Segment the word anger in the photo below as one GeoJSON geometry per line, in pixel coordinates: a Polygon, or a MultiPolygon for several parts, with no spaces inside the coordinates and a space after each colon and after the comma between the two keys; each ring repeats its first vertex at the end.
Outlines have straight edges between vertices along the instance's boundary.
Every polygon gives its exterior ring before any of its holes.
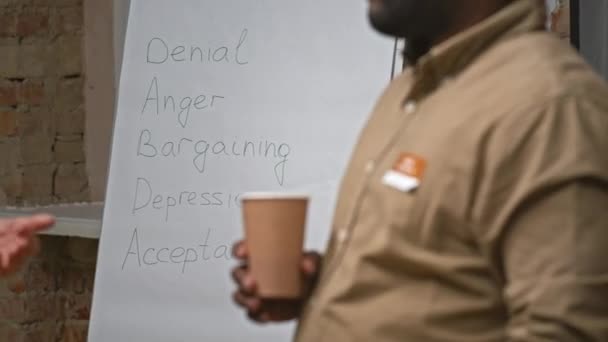
{"type": "Polygon", "coordinates": [[[201,111],[213,109],[225,97],[217,94],[205,94],[199,93],[192,96],[181,96],[167,95],[161,96],[159,92],[159,82],[157,77],[152,78],[141,113],[142,115],[149,111],[151,111],[158,116],[162,113],[167,113],[175,115],[179,124],[184,128],[188,125],[190,114],[192,110],[201,111]]]}

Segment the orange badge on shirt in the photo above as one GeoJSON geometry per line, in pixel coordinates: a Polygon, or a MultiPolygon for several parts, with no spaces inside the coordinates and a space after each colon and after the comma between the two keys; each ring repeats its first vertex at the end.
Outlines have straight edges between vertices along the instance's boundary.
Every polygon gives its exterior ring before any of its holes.
{"type": "Polygon", "coordinates": [[[383,178],[383,183],[386,185],[403,192],[410,192],[419,187],[425,172],[427,164],[424,159],[411,153],[402,153],[394,164],[392,169],[386,172],[383,178]]]}
{"type": "Polygon", "coordinates": [[[402,153],[400,157],[394,165],[393,169],[396,171],[415,178],[421,180],[424,174],[426,167],[426,161],[419,157],[410,153],[402,153]]]}

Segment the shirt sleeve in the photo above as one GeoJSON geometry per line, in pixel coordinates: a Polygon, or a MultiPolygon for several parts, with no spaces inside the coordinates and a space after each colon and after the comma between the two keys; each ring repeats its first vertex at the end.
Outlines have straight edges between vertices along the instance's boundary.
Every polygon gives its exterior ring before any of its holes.
{"type": "Polygon", "coordinates": [[[564,97],[550,102],[509,123],[499,125],[494,136],[488,143],[486,161],[483,171],[487,174],[480,186],[479,203],[475,209],[477,219],[476,232],[480,248],[487,256],[499,282],[503,285],[503,295],[510,317],[507,333],[508,341],[608,341],[608,110],[601,103],[575,97],[564,97]]]}

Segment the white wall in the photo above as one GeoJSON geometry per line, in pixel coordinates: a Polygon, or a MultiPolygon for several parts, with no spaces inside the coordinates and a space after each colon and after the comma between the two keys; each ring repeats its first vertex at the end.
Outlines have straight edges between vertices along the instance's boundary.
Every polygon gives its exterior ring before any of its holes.
{"type": "Polygon", "coordinates": [[[581,22],[580,29],[581,33],[580,44],[582,53],[593,66],[608,80],[608,22],[606,18],[608,18],[608,0],[580,0],[580,10],[581,22]]]}

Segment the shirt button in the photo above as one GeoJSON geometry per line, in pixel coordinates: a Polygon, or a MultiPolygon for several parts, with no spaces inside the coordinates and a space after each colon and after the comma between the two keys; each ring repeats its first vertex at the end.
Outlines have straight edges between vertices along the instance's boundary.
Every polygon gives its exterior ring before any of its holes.
{"type": "Polygon", "coordinates": [[[370,173],[374,171],[375,167],[375,163],[372,159],[365,164],[365,173],[369,174],[370,173]]]}
{"type": "Polygon", "coordinates": [[[338,230],[336,237],[338,244],[343,244],[348,238],[349,234],[348,230],[343,228],[343,229],[338,230]]]}
{"type": "Polygon", "coordinates": [[[417,105],[415,101],[408,101],[405,105],[404,109],[406,114],[411,115],[409,114],[413,114],[416,111],[417,107],[417,105]]]}
{"type": "Polygon", "coordinates": [[[316,293],[313,292],[313,294],[311,294],[307,301],[307,305],[310,307],[312,307],[316,306],[317,299],[316,297],[316,293]]]}

